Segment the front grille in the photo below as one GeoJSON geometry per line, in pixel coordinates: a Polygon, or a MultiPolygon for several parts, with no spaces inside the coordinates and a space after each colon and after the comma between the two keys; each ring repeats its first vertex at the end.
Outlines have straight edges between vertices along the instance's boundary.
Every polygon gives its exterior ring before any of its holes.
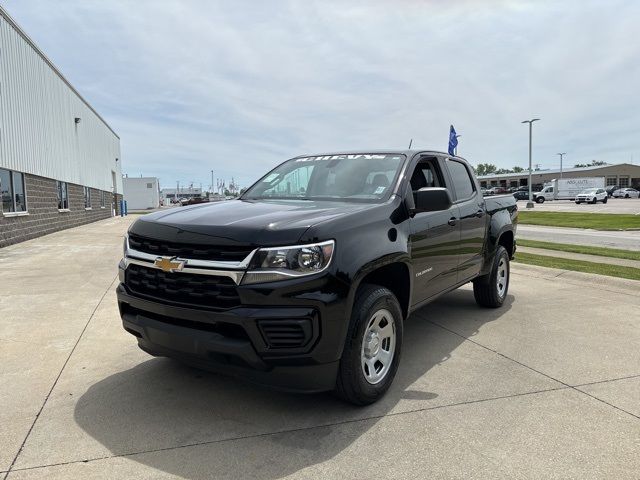
{"type": "Polygon", "coordinates": [[[259,327],[267,344],[272,348],[288,348],[301,347],[308,343],[312,336],[312,327],[310,319],[298,319],[294,320],[263,320],[259,321],[259,327]]]}
{"type": "Polygon", "coordinates": [[[200,244],[176,243],[153,239],[148,238],[133,234],[129,234],[129,248],[142,252],[154,255],[185,258],[192,259],[218,261],[241,261],[249,255],[254,248],[247,246],[215,246],[200,244]]]}
{"type": "Polygon", "coordinates": [[[159,301],[191,306],[222,309],[231,308],[239,305],[240,301],[235,283],[230,278],[206,275],[183,273],[167,273],[160,270],[130,263],[126,270],[125,277],[125,284],[132,293],[151,298],[159,301]]]}

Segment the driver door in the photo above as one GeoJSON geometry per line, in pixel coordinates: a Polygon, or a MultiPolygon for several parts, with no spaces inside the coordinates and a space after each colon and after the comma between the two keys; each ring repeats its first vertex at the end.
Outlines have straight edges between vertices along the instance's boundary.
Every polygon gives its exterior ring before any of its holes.
{"type": "MultiPolygon", "coordinates": [[[[449,209],[442,211],[416,213],[410,220],[410,228],[409,245],[413,268],[413,303],[418,304],[454,286],[457,281],[457,272],[461,232],[460,227],[458,206],[454,204],[449,209]]],[[[421,188],[428,187],[441,187],[448,188],[445,182],[445,177],[442,173],[442,165],[439,159],[434,157],[419,160],[412,173],[408,195],[412,195],[415,203],[415,192],[421,188]]]]}

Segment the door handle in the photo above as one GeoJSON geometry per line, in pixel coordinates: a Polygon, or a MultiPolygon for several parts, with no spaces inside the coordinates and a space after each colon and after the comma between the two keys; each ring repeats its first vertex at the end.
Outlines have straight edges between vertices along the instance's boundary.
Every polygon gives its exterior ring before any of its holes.
{"type": "Polygon", "coordinates": [[[485,210],[478,210],[476,213],[476,217],[481,218],[483,217],[485,212],[483,211],[485,210]]]}
{"type": "Polygon", "coordinates": [[[457,223],[457,219],[454,217],[453,217],[448,220],[448,225],[453,226],[455,226],[457,223]]]}

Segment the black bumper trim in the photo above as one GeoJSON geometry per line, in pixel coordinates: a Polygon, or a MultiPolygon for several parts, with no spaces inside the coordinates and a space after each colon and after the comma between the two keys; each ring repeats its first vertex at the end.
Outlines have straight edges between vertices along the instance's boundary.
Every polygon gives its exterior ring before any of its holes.
{"type": "MultiPolygon", "coordinates": [[[[199,368],[246,379],[253,382],[292,392],[314,392],[329,391],[335,388],[339,362],[316,363],[307,355],[294,354],[287,355],[280,349],[273,358],[256,349],[250,326],[255,329],[254,335],[261,337],[254,319],[269,316],[269,312],[258,308],[244,308],[239,311],[222,314],[167,306],[132,297],[120,285],[117,290],[124,330],[136,337],[140,348],[151,355],[170,357],[199,368]],[[212,326],[219,322],[227,322],[241,325],[247,330],[248,338],[235,338],[223,335],[216,331],[209,331],[171,323],[153,318],[154,313],[206,322],[212,326]],[[123,304],[134,306],[133,311],[123,304]]],[[[288,313],[297,314],[310,313],[308,308],[290,308],[288,313]]]]}
{"type": "Polygon", "coordinates": [[[173,327],[139,315],[129,317],[125,315],[123,321],[124,328],[131,333],[137,332],[138,344],[141,349],[154,356],[162,356],[174,358],[187,364],[201,369],[241,378],[255,383],[272,387],[284,391],[310,393],[329,391],[334,389],[339,365],[338,361],[324,364],[292,366],[280,366],[270,367],[259,358],[248,341],[229,339],[218,334],[195,331],[181,327],[173,327]],[[234,362],[234,358],[243,362],[234,362]]]}

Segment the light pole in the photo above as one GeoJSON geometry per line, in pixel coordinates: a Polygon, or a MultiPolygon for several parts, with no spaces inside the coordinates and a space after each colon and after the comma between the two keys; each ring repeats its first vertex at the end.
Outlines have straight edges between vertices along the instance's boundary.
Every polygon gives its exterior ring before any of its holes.
{"type": "Polygon", "coordinates": [[[534,119],[522,121],[521,123],[529,123],[529,177],[528,181],[529,191],[529,198],[528,202],[526,206],[528,208],[532,208],[534,207],[532,195],[532,127],[532,123],[541,119],[535,118],[534,119]]]}
{"type": "Polygon", "coordinates": [[[558,153],[556,154],[560,156],[560,177],[562,180],[563,172],[563,156],[566,155],[566,152],[561,152],[563,153],[558,153]]]}

